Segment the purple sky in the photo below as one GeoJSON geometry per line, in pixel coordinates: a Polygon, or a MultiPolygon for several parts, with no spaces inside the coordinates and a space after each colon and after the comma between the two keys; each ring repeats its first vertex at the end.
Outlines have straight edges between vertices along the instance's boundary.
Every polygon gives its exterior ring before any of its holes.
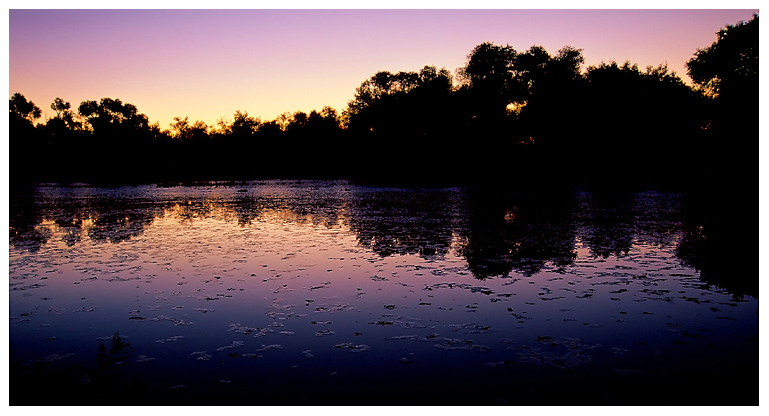
{"type": "Polygon", "coordinates": [[[486,41],[511,45],[521,52],[536,44],[544,46],[552,55],[567,44],[582,49],[588,65],[612,60],[637,62],[641,68],[666,63],[688,82],[684,64],[698,48],[706,47],[716,40],[715,32],[726,25],[750,19],[755,9],[735,10],[9,10],[9,95],[19,91],[44,110],[44,117],[54,115],[48,106],[58,96],[77,107],[81,101],[112,97],[131,103],[165,130],[176,115],[212,125],[221,117],[231,121],[236,109],[269,121],[284,112],[319,110],[327,104],[341,113],[361,82],[380,70],[415,71],[428,64],[453,71],[465,63],[466,56],[476,44],[486,41]]]}

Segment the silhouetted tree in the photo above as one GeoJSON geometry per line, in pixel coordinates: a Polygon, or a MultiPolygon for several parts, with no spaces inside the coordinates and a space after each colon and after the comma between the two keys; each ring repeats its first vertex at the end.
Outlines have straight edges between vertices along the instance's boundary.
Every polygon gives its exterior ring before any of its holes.
{"type": "Polygon", "coordinates": [[[139,113],[135,105],[128,103],[124,103],[119,99],[108,98],[103,98],[98,102],[90,100],[82,102],[78,108],[80,115],[86,118],[87,123],[91,126],[95,134],[100,135],[121,134],[148,128],[149,124],[148,118],[143,114],[139,113]]]}
{"type": "Polygon", "coordinates": [[[205,142],[208,138],[208,126],[202,121],[198,120],[191,124],[188,117],[174,117],[174,123],[171,124],[169,131],[172,138],[185,142],[200,144],[205,142]]]}
{"type": "Polygon", "coordinates": [[[259,127],[260,121],[258,118],[250,117],[247,112],[240,112],[239,110],[235,113],[233,121],[229,127],[229,133],[235,136],[244,137],[249,137],[254,135],[259,127]]]}
{"type": "Polygon", "coordinates": [[[291,117],[286,128],[286,133],[296,139],[306,134],[305,130],[307,126],[308,122],[308,116],[305,112],[297,111],[291,117]]]}
{"type": "Polygon", "coordinates": [[[46,129],[50,130],[52,134],[62,134],[68,132],[73,132],[82,131],[84,127],[83,124],[78,115],[71,110],[71,104],[58,96],[49,107],[56,112],[56,115],[52,118],[46,121],[46,129]]]}
{"type": "Polygon", "coordinates": [[[757,166],[755,158],[751,164],[747,156],[756,154],[756,142],[751,141],[758,138],[759,108],[759,36],[758,15],[754,14],[750,21],[727,26],[717,32],[717,40],[707,48],[699,49],[686,64],[688,73],[696,85],[713,98],[714,104],[707,114],[709,119],[708,127],[712,132],[713,136],[709,142],[705,164],[711,171],[709,176],[712,180],[725,182],[731,185],[755,178],[757,166]]]}
{"type": "Polygon", "coordinates": [[[286,143],[291,143],[290,149],[282,149],[281,154],[286,157],[281,161],[284,166],[284,177],[301,178],[305,177],[318,178],[338,177],[344,173],[347,161],[345,157],[348,152],[348,148],[343,139],[343,132],[337,112],[332,108],[327,106],[319,111],[313,110],[308,114],[302,111],[296,112],[288,117],[282,117],[281,122],[285,124],[284,134],[286,143]]]}
{"type": "Polygon", "coordinates": [[[147,154],[147,150],[153,146],[156,135],[150,126],[147,116],[140,113],[135,105],[106,97],[97,102],[92,100],[83,101],[78,107],[78,113],[85,121],[85,127],[89,130],[78,143],[72,143],[78,150],[79,156],[84,162],[71,169],[65,168],[69,174],[69,180],[104,182],[142,182],[153,176],[151,170],[135,170],[129,168],[141,160],[152,166],[155,156],[147,154]]]}
{"type": "Polygon", "coordinates": [[[580,66],[584,59],[580,50],[569,46],[562,48],[556,56],[551,56],[543,47],[535,45],[525,52],[518,52],[508,45],[500,46],[488,42],[476,46],[468,56],[467,64],[458,70],[462,84],[456,93],[467,122],[467,135],[473,137],[474,146],[465,153],[475,161],[473,169],[478,172],[483,182],[496,178],[505,182],[530,183],[563,179],[554,176],[564,162],[564,155],[569,155],[580,118],[581,106],[577,105],[582,81],[580,66]],[[549,168],[540,169],[545,163],[549,168]]]}
{"type": "Polygon", "coordinates": [[[357,139],[373,145],[373,152],[359,154],[358,158],[351,160],[354,178],[397,183],[409,183],[416,184],[433,183],[447,174],[449,151],[447,144],[453,141],[457,119],[453,99],[452,78],[448,70],[427,66],[418,72],[399,72],[394,74],[386,71],[381,71],[362,83],[343,115],[349,133],[357,139]]]}
{"type": "Polygon", "coordinates": [[[727,26],[717,32],[717,41],[706,48],[698,49],[692,58],[686,63],[687,71],[693,82],[713,96],[722,98],[728,101],[733,100],[740,101],[745,98],[757,99],[758,95],[759,59],[759,36],[758,15],[754,14],[750,21],[727,26]]]}
{"type": "Polygon", "coordinates": [[[9,101],[9,110],[11,115],[26,120],[31,124],[35,120],[41,117],[41,110],[32,101],[28,101],[21,93],[15,92],[9,101]]]}
{"type": "Polygon", "coordinates": [[[50,124],[54,120],[59,120],[68,131],[81,131],[83,128],[83,123],[79,120],[77,115],[71,110],[71,104],[58,96],[51,105],[50,108],[56,112],[56,116],[52,119],[48,120],[46,124],[50,124]]]}
{"type": "Polygon", "coordinates": [[[72,111],[69,103],[58,96],[49,107],[56,112],[56,115],[46,121],[45,125],[39,127],[46,138],[46,147],[39,150],[47,156],[48,161],[46,165],[49,171],[46,176],[65,181],[76,178],[67,177],[71,174],[64,165],[76,159],[88,145],[88,135],[79,116],[72,111]]]}
{"type": "Polygon", "coordinates": [[[238,111],[234,114],[232,123],[223,125],[220,132],[211,131],[212,147],[210,164],[215,164],[217,172],[225,176],[221,179],[240,179],[247,177],[254,160],[258,157],[265,155],[259,147],[257,133],[261,120],[257,117],[249,116],[247,112],[238,111]]]}
{"type": "MultiPolygon", "coordinates": [[[[582,116],[582,106],[579,105],[582,93],[583,79],[580,66],[584,61],[582,50],[567,46],[558,51],[557,55],[551,56],[543,47],[535,45],[525,52],[518,55],[516,61],[518,83],[524,91],[524,98],[520,100],[520,116],[523,122],[524,131],[520,140],[527,144],[535,144],[551,157],[571,152],[578,138],[574,133],[579,129],[582,116]]],[[[557,162],[564,163],[563,159],[557,162]]]]}
{"type": "Polygon", "coordinates": [[[517,51],[510,45],[499,46],[486,41],[474,47],[468,56],[465,65],[457,70],[460,83],[457,95],[466,128],[466,135],[471,136],[474,145],[464,150],[471,161],[468,174],[489,179],[500,174],[499,170],[511,153],[516,139],[512,136],[516,115],[509,110],[512,105],[526,99],[523,87],[516,78],[516,67],[517,51]]]}
{"type": "Polygon", "coordinates": [[[63,112],[68,110],[72,107],[71,106],[69,102],[65,102],[62,98],[56,97],[50,107],[57,113],[57,117],[61,116],[63,112]]]}
{"type": "Polygon", "coordinates": [[[696,143],[702,139],[703,109],[707,103],[701,95],[685,85],[678,75],[668,69],[666,65],[648,67],[642,72],[637,65],[626,62],[622,65],[612,62],[589,67],[585,75],[587,82],[582,102],[586,111],[582,115],[582,126],[586,134],[576,154],[580,162],[579,168],[591,183],[603,186],[637,186],[676,178],[691,168],[692,161],[697,159],[696,143]]]}
{"type": "Polygon", "coordinates": [[[522,98],[522,92],[520,86],[515,83],[515,76],[517,52],[511,45],[500,46],[486,41],[476,46],[467,57],[467,63],[457,71],[461,80],[473,92],[471,96],[473,106],[478,110],[474,115],[483,117],[504,114],[504,110],[510,103],[518,101],[522,98]]]}
{"type": "Polygon", "coordinates": [[[33,121],[41,117],[41,110],[32,101],[28,101],[21,93],[15,92],[9,101],[9,168],[10,183],[17,184],[33,183],[44,175],[47,159],[43,153],[46,148],[45,138],[34,128],[33,121]]]}

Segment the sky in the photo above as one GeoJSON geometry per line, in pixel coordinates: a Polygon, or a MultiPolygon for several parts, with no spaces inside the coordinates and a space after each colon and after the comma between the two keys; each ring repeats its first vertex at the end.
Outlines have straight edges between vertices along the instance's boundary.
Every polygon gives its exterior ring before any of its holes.
{"type": "MultiPolygon", "coordinates": [[[[24,10],[10,7],[8,18],[9,96],[18,91],[44,111],[42,121],[55,114],[49,105],[59,96],[76,108],[80,102],[108,97],[131,103],[166,130],[175,117],[189,117],[190,122],[200,120],[211,126],[221,119],[231,121],[236,110],[268,121],[285,112],[321,110],[326,105],[342,112],[360,84],[378,71],[417,71],[428,64],[453,71],[462,66],[474,46],[487,41],[524,51],[539,44],[552,54],[567,45],[582,49],[588,66],[610,61],[638,63],[640,69],[665,63],[689,83],[684,64],[699,49],[714,43],[718,29],[751,18],[756,9],[727,10],[713,9],[702,10],[510,9],[366,9],[280,10],[272,9],[160,10],[156,9],[102,10],[87,9],[58,10],[46,9],[24,10]]],[[[14,7],[30,7],[22,3],[14,7]]]]}

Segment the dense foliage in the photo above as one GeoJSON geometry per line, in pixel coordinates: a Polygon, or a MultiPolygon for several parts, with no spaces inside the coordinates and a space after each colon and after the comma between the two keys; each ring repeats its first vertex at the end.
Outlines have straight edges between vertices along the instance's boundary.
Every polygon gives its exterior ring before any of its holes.
{"type": "Polygon", "coordinates": [[[686,65],[695,86],[688,86],[664,64],[642,70],[630,62],[611,62],[585,68],[582,50],[567,45],[553,55],[537,44],[524,51],[487,42],[476,46],[453,76],[449,70],[427,65],[419,71],[378,72],[362,83],[342,114],[327,106],[319,111],[287,113],[267,122],[238,110],[231,121],[220,120],[214,127],[178,116],[166,131],[154,124],[132,104],[111,98],[83,102],[75,109],[58,96],[50,106],[57,115],[38,124],[42,110],[18,92],[9,100],[11,183],[62,182],[124,183],[275,178],[347,178],[363,182],[413,186],[494,183],[609,186],[684,185],[723,178],[726,174],[754,175],[755,164],[747,164],[748,147],[758,132],[758,15],[752,19],[720,30],[712,46],[697,51],[686,65]]]}

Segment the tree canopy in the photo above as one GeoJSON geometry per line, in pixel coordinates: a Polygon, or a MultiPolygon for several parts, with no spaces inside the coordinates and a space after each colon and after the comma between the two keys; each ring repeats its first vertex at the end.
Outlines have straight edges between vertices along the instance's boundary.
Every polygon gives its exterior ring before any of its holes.
{"type": "Polygon", "coordinates": [[[750,21],[727,26],[717,32],[717,40],[709,46],[698,50],[690,60],[686,63],[687,71],[693,82],[713,96],[719,96],[723,95],[740,97],[748,93],[757,95],[757,91],[759,72],[759,48],[758,15],[754,14],[750,21]]]}
{"type": "Polygon", "coordinates": [[[21,93],[15,92],[9,101],[9,107],[10,115],[22,119],[26,120],[31,123],[35,120],[41,117],[41,109],[31,101],[28,101],[21,93]]]}

